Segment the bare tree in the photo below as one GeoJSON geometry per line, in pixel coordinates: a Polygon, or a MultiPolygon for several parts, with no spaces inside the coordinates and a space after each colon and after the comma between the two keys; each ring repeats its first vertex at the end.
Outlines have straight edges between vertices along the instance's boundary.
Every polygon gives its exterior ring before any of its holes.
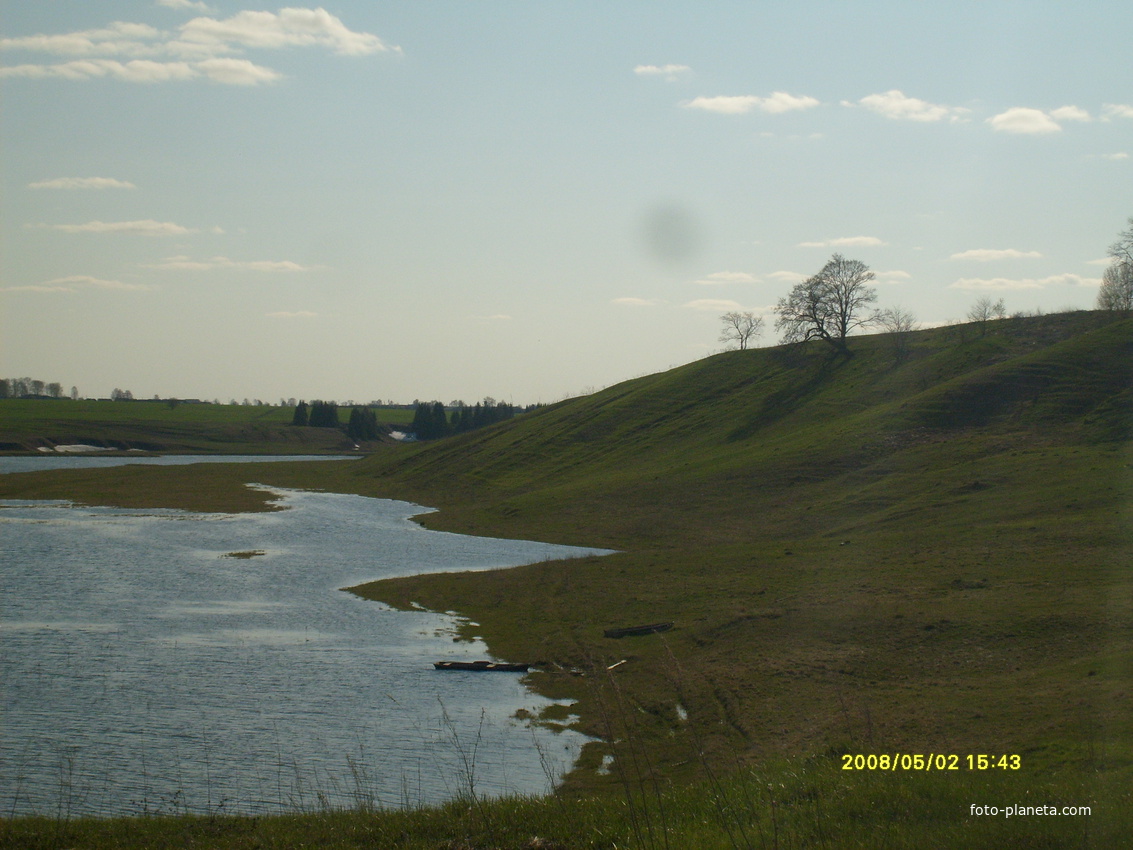
{"type": "Polygon", "coordinates": [[[795,286],[787,297],[780,299],[775,309],[777,314],[776,329],[782,331],[784,342],[803,342],[813,339],[821,339],[843,354],[850,355],[845,338],[853,331],[877,321],[875,313],[864,314],[865,309],[877,299],[876,289],[867,285],[876,275],[861,261],[846,259],[839,254],[835,254],[817,275],[795,286]]]}
{"type": "Polygon", "coordinates": [[[1118,240],[1109,247],[1108,253],[1115,263],[1133,265],[1133,216],[1128,219],[1129,228],[1119,234],[1118,240]]]}
{"type": "Polygon", "coordinates": [[[1097,309],[1109,311],[1128,312],[1133,311],[1133,262],[1115,262],[1104,271],[1097,299],[1097,309]]]}
{"type": "Polygon", "coordinates": [[[986,295],[977,300],[967,314],[967,318],[978,326],[981,337],[985,335],[988,323],[994,319],[1003,319],[1006,315],[1005,305],[1002,298],[994,302],[986,295]]]}
{"type": "Polygon", "coordinates": [[[910,311],[899,305],[892,308],[888,308],[880,311],[876,315],[876,320],[886,332],[892,335],[892,340],[895,352],[899,359],[906,357],[909,351],[908,334],[917,328],[916,316],[910,311]]]}
{"type": "Polygon", "coordinates": [[[1103,274],[1102,281],[1097,300],[1097,309],[1104,310],[1126,312],[1133,310],[1133,216],[1128,220],[1129,228],[1118,235],[1118,240],[1109,247],[1108,252],[1113,261],[1103,274]]]}
{"type": "Polygon", "coordinates": [[[731,311],[719,317],[724,326],[719,338],[719,342],[730,343],[736,343],[741,351],[746,349],[751,341],[762,333],[764,322],[763,318],[755,316],[753,312],[742,312],[731,311]]]}

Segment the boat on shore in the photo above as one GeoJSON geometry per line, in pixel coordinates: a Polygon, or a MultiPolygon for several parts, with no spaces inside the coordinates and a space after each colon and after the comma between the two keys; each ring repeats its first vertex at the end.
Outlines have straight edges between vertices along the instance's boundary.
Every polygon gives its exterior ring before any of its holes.
{"type": "Polygon", "coordinates": [[[517,672],[526,673],[531,665],[518,663],[497,662],[484,660],[471,662],[459,661],[438,661],[433,663],[436,670],[455,670],[489,672],[517,672]]]}
{"type": "Polygon", "coordinates": [[[654,633],[667,631],[673,627],[674,622],[660,622],[650,624],[620,628],[608,629],[604,631],[605,638],[618,638],[650,634],[654,633]]]}

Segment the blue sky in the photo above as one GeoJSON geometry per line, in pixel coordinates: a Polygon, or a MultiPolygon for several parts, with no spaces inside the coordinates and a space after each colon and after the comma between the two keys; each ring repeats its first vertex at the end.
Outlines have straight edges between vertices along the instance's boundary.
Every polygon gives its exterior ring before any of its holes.
{"type": "Polygon", "coordinates": [[[1009,311],[1093,306],[1109,246],[1133,212],[1133,64],[1127,59],[1133,4],[1119,2],[410,3],[349,0],[289,8],[232,2],[5,0],[0,19],[0,239],[0,374],[58,381],[94,398],[121,386],[139,397],[396,399],[552,401],[719,351],[720,313],[739,308],[769,316],[761,345],[776,342],[770,310],[793,284],[817,272],[835,251],[868,264],[878,275],[879,307],[904,306],[926,325],[961,319],[977,297],[1003,298],[1009,311]]]}

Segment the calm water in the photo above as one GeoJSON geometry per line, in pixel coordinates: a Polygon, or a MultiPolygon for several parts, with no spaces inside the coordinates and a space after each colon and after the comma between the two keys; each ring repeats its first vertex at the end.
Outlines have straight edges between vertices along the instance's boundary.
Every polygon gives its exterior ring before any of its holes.
{"type": "Polygon", "coordinates": [[[199,463],[222,463],[237,462],[241,463],[325,460],[359,460],[359,455],[285,455],[281,456],[265,455],[171,455],[126,457],[120,456],[108,457],[95,454],[70,455],[44,453],[39,455],[25,456],[0,456],[0,473],[35,471],[42,471],[54,469],[100,468],[130,464],[153,465],[183,465],[199,463]]]}
{"type": "Polygon", "coordinates": [[[50,502],[0,502],[0,643],[0,691],[3,701],[3,733],[0,739],[0,815],[24,813],[108,815],[152,811],[255,811],[369,803],[392,806],[437,802],[475,787],[476,793],[543,792],[551,775],[569,768],[585,738],[530,728],[513,717],[519,708],[535,712],[548,703],[520,686],[518,675],[436,672],[432,660],[488,657],[482,645],[453,642],[453,618],[424,612],[396,612],[340,589],[373,578],[434,571],[485,569],[602,551],[528,542],[468,537],[425,530],[407,518],[426,510],[407,503],[336,494],[276,491],[289,509],[276,513],[232,515],[74,507],[50,502]],[[247,559],[231,557],[233,552],[263,552],[247,559]]]}

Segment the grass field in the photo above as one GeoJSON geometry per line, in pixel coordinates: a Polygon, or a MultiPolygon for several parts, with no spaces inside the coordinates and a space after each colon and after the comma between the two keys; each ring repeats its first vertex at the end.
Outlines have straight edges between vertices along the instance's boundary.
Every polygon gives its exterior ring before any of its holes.
{"type": "MultiPolygon", "coordinates": [[[[618,554],[494,572],[419,576],[364,585],[354,592],[396,605],[460,611],[501,659],[541,663],[529,684],[551,697],[573,697],[581,729],[597,737],[555,798],[529,805],[567,808],[566,824],[588,824],[590,807],[615,807],[574,834],[544,830],[569,847],[1114,847],[1133,830],[1133,610],[1133,321],[1094,312],[996,321],[985,336],[968,326],[917,332],[906,357],[883,335],[855,339],[853,358],[833,358],[820,347],[730,352],[534,412],[502,425],[432,444],[384,447],[359,463],[264,465],[252,471],[215,466],[2,476],[0,498],[54,496],[133,505],[258,507],[244,480],[410,499],[442,509],[422,521],[448,530],[617,548],[618,554]],[[843,771],[844,756],[956,755],[957,771],[843,771]],[[1039,802],[1092,808],[1090,817],[980,818],[968,806],[1039,802]],[[617,640],[603,637],[605,628],[662,620],[675,622],[671,632],[617,640]],[[967,770],[981,755],[1018,756],[1019,769],[967,770]]],[[[452,820],[442,845],[424,825],[400,846],[522,847],[518,833],[487,833],[479,815],[511,828],[543,821],[501,809],[418,815],[452,820]]],[[[298,846],[257,833],[226,846],[298,846]]]]}
{"type": "MultiPolygon", "coordinates": [[[[334,429],[294,428],[290,425],[294,410],[288,407],[209,404],[171,404],[159,401],[52,400],[40,399],[0,399],[0,452],[24,452],[57,445],[80,444],[171,453],[279,454],[339,452],[353,449],[353,442],[334,429]]],[[[396,426],[410,423],[414,411],[400,408],[377,408],[376,413],[381,424],[396,426]]]]}

